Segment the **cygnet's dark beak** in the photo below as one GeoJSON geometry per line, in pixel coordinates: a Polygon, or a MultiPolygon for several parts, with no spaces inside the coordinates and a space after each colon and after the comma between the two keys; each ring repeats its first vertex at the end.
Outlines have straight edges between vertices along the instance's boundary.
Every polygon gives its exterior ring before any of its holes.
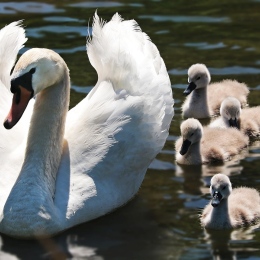
{"type": "Polygon", "coordinates": [[[195,89],[196,89],[197,86],[196,85],[194,82],[190,82],[188,86],[183,93],[183,94],[187,96],[188,95],[195,89]]]}
{"type": "Polygon", "coordinates": [[[234,127],[239,128],[239,126],[237,118],[233,119],[229,119],[229,123],[230,127],[234,127]]]}
{"type": "Polygon", "coordinates": [[[223,196],[217,191],[215,191],[212,198],[211,203],[211,204],[213,207],[217,207],[219,204],[223,196]]]}
{"type": "Polygon", "coordinates": [[[191,143],[192,142],[187,139],[183,141],[181,148],[179,152],[181,155],[185,155],[187,152],[191,144],[191,143]]]}

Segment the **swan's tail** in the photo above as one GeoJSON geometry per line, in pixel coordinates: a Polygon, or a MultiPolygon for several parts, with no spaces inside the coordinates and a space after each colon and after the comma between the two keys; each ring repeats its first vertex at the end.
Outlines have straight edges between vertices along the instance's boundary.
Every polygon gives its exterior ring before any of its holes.
{"type": "Polygon", "coordinates": [[[116,13],[112,18],[110,22],[106,23],[100,19],[96,13],[94,17],[94,21],[92,31],[92,37],[87,40],[87,52],[91,63],[98,73],[98,83],[95,88],[90,94],[90,98],[98,87],[99,83],[106,80],[111,82],[115,91],[119,93],[123,91],[126,95],[137,96],[145,97],[146,112],[150,115],[149,123],[153,130],[153,134],[158,136],[156,137],[162,141],[156,142],[161,149],[167,137],[170,124],[174,113],[173,108],[173,103],[171,85],[169,77],[163,60],[157,48],[134,20],[123,21],[120,15],[116,13]]]}
{"type": "Polygon", "coordinates": [[[24,45],[24,43],[28,40],[25,36],[25,31],[22,27],[22,21],[17,21],[11,23],[0,30],[0,69],[1,67],[0,74],[0,79],[4,85],[8,88],[9,88],[10,84],[10,73],[13,66],[15,62],[18,52],[24,45]]]}

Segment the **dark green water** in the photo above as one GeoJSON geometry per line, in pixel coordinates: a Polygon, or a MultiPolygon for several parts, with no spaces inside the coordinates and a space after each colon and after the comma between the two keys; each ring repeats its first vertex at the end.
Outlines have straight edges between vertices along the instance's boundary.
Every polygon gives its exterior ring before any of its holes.
{"type": "Polygon", "coordinates": [[[118,12],[126,19],[135,19],[158,47],[165,62],[171,79],[175,103],[175,116],[170,129],[170,135],[163,150],[157,157],[158,165],[149,169],[138,194],[130,203],[109,215],[69,230],[49,240],[35,241],[22,241],[0,235],[0,259],[7,259],[171,259],[260,259],[260,229],[256,227],[231,231],[206,233],[199,225],[198,215],[209,200],[208,185],[212,175],[219,172],[229,174],[234,187],[244,185],[260,189],[260,145],[256,142],[240,160],[233,161],[221,166],[180,167],[175,165],[174,142],[180,134],[179,127],[181,120],[180,107],[184,99],[182,93],[187,83],[187,68],[194,63],[205,63],[209,68],[214,82],[225,78],[234,78],[247,84],[250,88],[249,102],[251,106],[260,104],[260,39],[259,31],[260,17],[260,1],[233,0],[225,1],[210,0],[190,1],[178,0],[146,1],[142,0],[120,1],[55,1],[47,0],[43,2],[15,2],[1,1],[0,5],[1,27],[15,20],[24,19],[28,38],[25,50],[34,47],[43,47],[56,50],[66,61],[70,69],[73,88],[71,92],[71,107],[78,103],[94,85],[97,79],[96,73],[89,63],[85,51],[85,44],[88,33],[87,25],[92,23],[91,19],[96,9],[102,18],[109,20],[114,13],[118,12]]]}

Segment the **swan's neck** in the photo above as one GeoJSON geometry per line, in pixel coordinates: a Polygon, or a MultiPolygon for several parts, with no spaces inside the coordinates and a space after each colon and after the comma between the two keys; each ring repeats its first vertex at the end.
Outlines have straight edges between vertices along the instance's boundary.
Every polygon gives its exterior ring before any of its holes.
{"type": "Polygon", "coordinates": [[[59,212],[54,204],[55,187],[57,171],[60,163],[63,143],[63,139],[66,115],[68,109],[69,99],[69,76],[68,69],[65,69],[65,73],[63,79],[56,84],[45,89],[37,96],[32,117],[28,136],[24,162],[18,178],[10,193],[3,210],[1,217],[0,227],[3,233],[10,234],[15,236],[30,237],[34,236],[35,234],[42,235],[59,232],[62,228],[62,223],[59,222],[59,212]]]}
{"type": "Polygon", "coordinates": [[[35,180],[35,184],[41,185],[43,189],[46,189],[46,193],[54,197],[56,175],[60,163],[62,150],[63,141],[66,116],[69,104],[69,76],[66,70],[65,76],[61,81],[54,85],[47,88],[38,94],[35,101],[34,110],[31,121],[28,137],[24,163],[21,172],[20,177],[27,178],[33,183],[35,180]]]}

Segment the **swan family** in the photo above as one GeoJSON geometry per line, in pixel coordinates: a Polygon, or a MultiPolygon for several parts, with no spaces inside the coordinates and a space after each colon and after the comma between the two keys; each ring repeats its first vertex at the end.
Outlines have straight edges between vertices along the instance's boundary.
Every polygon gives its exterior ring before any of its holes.
{"type": "MultiPolygon", "coordinates": [[[[249,145],[260,137],[260,106],[249,107],[248,100],[249,90],[245,83],[241,83],[235,80],[226,79],[219,82],[211,83],[211,76],[208,69],[205,64],[196,63],[192,65],[188,70],[188,87],[184,90],[183,94],[187,96],[181,107],[183,120],[180,125],[180,136],[175,143],[175,160],[177,164],[184,165],[193,165],[212,164],[219,163],[224,164],[228,161],[235,158],[239,158],[249,145]],[[199,119],[210,118],[210,124],[204,124],[199,119]]],[[[211,180],[210,193],[212,198],[210,203],[205,206],[200,217],[201,226],[207,229],[228,229],[246,226],[253,224],[260,219],[260,197],[259,193],[256,189],[244,187],[233,189],[230,181],[227,175],[220,173],[214,175],[211,180]]]]}
{"type": "MultiPolygon", "coordinates": [[[[25,32],[20,21],[9,24],[0,31],[1,51],[0,94],[0,116],[3,123],[0,129],[1,138],[0,145],[0,232],[13,237],[22,238],[30,238],[52,236],[76,225],[98,218],[124,205],[137,194],[149,165],[163,147],[169,134],[170,125],[174,114],[171,84],[165,64],[157,48],[134,20],[123,20],[117,12],[109,22],[105,22],[95,13],[91,37],[87,41],[87,55],[98,76],[98,81],[89,94],[69,111],[70,91],[70,78],[69,69],[64,59],[57,53],[52,50],[43,48],[33,48],[26,51],[15,64],[16,56],[26,41],[25,32]]],[[[182,105],[182,115],[185,120],[180,125],[181,134],[175,144],[177,164],[197,165],[231,160],[249,145],[250,138],[259,136],[260,119],[258,123],[259,107],[247,108],[249,90],[245,83],[240,83],[235,80],[226,80],[210,84],[211,76],[205,64],[193,64],[188,71],[189,84],[183,93],[187,96],[182,105]],[[212,117],[221,114],[207,126],[202,125],[199,119],[212,117]]],[[[260,194],[254,189],[245,187],[233,189],[229,179],[224,173],[212,176],[210,190],[212,199],[202,212],[200,220],[202,227],[216,229],[234,228],[251,224],[260,219],[260,194]]]]}
{"type": "Polygon", "coordinates": [[[98,74],[97,84],[81,102],[68,111],[70,94],[70,80],[69,69],[61,56],[52,50],[41,48],[32,48],[25,52],[16,63],[11,76],[9,75],[19,49],[23,47],[26,40],[24,32],[20,22],[11,23],[0,31],[1,46],[6,46],[9,56],[2,52],[1,63],[9,62],[5,71],[1,70],[1,117],[3,124],[0,131],[2,135],[0,147],[1,151],[0,190],[0,232],[17,238],[29,238],[54,235],[76,225],[102,216],[127,203],[138,191],[149,165],[164,145],[169,132],[169,127],[174,114],[171,84],[164,62],[157,48],[134,20],[123,20],[117,12],[109,22],[105,23],[95,13],[92,36],[87,42],[87,53],[91,64],[98,74]],[[10,33],[13,37],[9,38],[10,33]]]}

